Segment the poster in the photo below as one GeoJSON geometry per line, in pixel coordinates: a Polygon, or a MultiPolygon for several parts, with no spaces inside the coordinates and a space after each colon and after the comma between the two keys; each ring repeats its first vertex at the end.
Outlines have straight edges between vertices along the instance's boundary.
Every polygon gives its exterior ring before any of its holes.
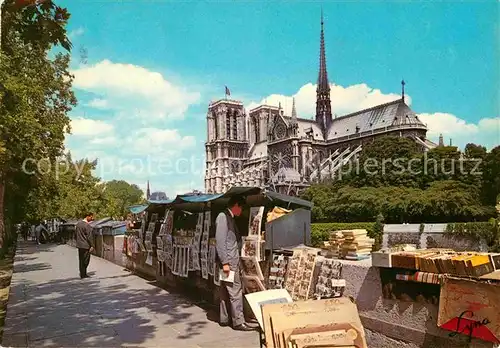
{"type": "Polygon", "coordinates": [[[147,257],[145,263],[148,265],[152,265],[153,263],[152,257],[152,253],[148,252],[147,257]]]}
{"type": "Polygon", "coordinates": [[[288,260],[288,256],[275,254],[273,257],[273,261],[270,268],[269,279],[269,287],[272,289],[281,289],[285,287],[285,276],[287,268],[288,260]]]}
{"type": "Polygon", "coordinates": [[[242,276],[242,282],[247,293],[253,293],[262,291],[266,290],[265,287],[262,282],[258,277],[254,276],[242,276]]]}
{"type": "Polygon", "coordinates": [[[162,250],[164,249],[164,245],[162,237],[159,236],[155,239],[157,239],[157,248],[158,250],[162,250]]]}
{"type": "Polygon", "coordinates": [[[174,211],[172,210],[168,210],[166,213],[164,221],[165,225],[165,233],[168,234],[172,234],[173,226],[174,215],[174,211]]]}
{"type": "Polygon", "coordinates": [[[262,220],[264,212],[264,207],[262,206],[260,207],[251,207],[250,210],[248,233],[249,236],[260,236],[261,232],[262,220]]]}
{"type": "Polygon", "coordinates": [[[476,338],[495,343],[500,343],[500,284],[482,282],[460,278],[445,277],[442,282],[439,303],[438,326],[444,329],[451,331],[450,336],[455,336],[460,334],[468,336],[469,339],[476,338]]]}
{"type": "Polygon", "coordinates": [[[256,257],[247,257],[243,256],[241,257],[240,258],[240,262],[241,268],[243,275],[248,276],[254,276],[258,278],[263,281],[264,277],[259,263],[256,257]]]}
{"type": "Polygon", "coordinates": [[[208,269],[207,260],[205,259],[201,259],[201,268],[202,278],[204,279],[208,279],[208,269]]]}

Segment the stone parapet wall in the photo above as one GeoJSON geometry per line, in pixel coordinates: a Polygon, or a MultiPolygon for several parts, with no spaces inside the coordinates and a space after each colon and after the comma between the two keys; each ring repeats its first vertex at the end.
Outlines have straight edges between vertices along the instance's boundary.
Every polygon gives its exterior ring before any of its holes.
{"type": "Polygon", "coordinates": [[[456,348],[468,347],[487,348],[492,348],[493,344],[474,339],[469,346],[467,336],[459,335],[451,338],[448,331],[440,329],[437,325],[438,306],[428,303],[407,302],[399,300],[385,299],[383,294],[379,268],[371,266],[371,259],[360,261],[339,260],[343,263],[342,276],[347,282],[344,296],[351,296],[356,302],[362,322],[366,331],[369,348],[386,348],[399,347],[412,348],[416,347],[429,348],[439,347],[456,348]]]}
{"type": "Polygon", "coordinates": [[[449,248],[458,251],[479,251],[484,252],[488,251],[487,243],[483,240],[477,240],[470,238],[459,236],[450,236],[445,233],[447,224],[441,223],[439,224],[388,224],[384,225],[382,248],[386,248],[401,244],[415,244],[419,249],[436,248],[449,248]]]}

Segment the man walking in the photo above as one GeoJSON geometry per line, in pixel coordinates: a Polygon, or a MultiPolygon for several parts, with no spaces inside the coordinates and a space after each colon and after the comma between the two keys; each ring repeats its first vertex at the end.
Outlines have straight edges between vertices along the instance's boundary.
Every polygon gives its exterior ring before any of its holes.
{"type": "Polygon", "coordinates": [[[218,262],[222,268],[223,272],[229,275],[230,271],[234,271],[234,282],[230,283],[225,281],[220,281],[220,317],[219,321],[221,326],[229,326],[231,321],[233,329],[241,331],[251,331],[256,329],[249,326],[245,321],[243,309],[243,294],[240,273],[240,252],[242,244],[242,239],[237,229],[234,217],[241,214],[245,201],[242,197],[234,196],[229,199],[229,208],[218,215],[216,219],[216,246],[218,262]],[[230,309],[231,316],[231,320],[228,311],[230,309]]]}
{"type": "Polygon", "coordinates": [[[89,223],[93,221],[93,213],[87,213],[85,218],[77,223],[75,228],[76,236],[76,247],[78,248],[79,264],[79,270],[81,279],[89,277],[87,274],[87,268],[89,264],[90,260],[91,253],[94,249],[93,247],[92,228],[89,223]]]}
{"type": "MultiPolygon", "coordinates": [[[[35,234],[36,244],[39,245],[40,245],[40,238],[43,231],[47,231],[47,230],[43,224],[43,222],[41,222],[36,226],[35,230],[35,234]]],[[[46,240],[45,242],[47,242],[46,240]]]]}

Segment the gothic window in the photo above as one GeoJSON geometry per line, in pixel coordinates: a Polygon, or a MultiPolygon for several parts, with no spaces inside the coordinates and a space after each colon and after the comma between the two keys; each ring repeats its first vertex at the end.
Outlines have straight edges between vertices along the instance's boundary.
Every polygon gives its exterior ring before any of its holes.
{"type": "Polygon", "coordinates": [[[238,139],[237,134],[237,112],[235,111],[233,115],[233,139],[236,140],[238,139]]]}
{"type": "Polygon", "coordinates": [[[231,118],[229,112],[226,115],[226,139],[231,139],[231,118]]]}
{"type": "Polygon", "coordinates": [[[260,123],[258,119],[256,118],[254,118],[255,130],[255,141],[258,142],[260,141],[260,123]]]}
{"type": "Polygon", "coordinates": [[[215,138],[218,139],[219,139],[219,135],[218,118],[216,114],[214,118],[215,132],[215,138]]]}

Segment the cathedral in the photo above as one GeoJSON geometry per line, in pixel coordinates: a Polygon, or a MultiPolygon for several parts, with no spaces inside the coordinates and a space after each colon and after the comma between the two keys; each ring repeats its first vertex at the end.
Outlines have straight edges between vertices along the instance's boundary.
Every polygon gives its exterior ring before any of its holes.
{"type": "Polygon", "coordinates": [[[427,127],[404,101],[404,81],[402,81],[402,96],[396,100],[342,116],[333,118],[330,99],[330,86],[327,73],[324,34],[323,16],[321,20],[319,67],[317,85],[316,110],[314,119],[300,118],[297,114],[294,100],[291,115],[286,115],[280,106],[261,105],[246,112],[241,101],[226,99],[211,102],[208,108],[207,119],[205,193],[222,193],[234,186],[256,186],[289,195],[296,195],[313,183],[334,178],[339,169],[349,161],[356,159],[363,146],[377,137],[388,135],[412,138],[424,152],[437,146],[426,138],[427,127]]]}

